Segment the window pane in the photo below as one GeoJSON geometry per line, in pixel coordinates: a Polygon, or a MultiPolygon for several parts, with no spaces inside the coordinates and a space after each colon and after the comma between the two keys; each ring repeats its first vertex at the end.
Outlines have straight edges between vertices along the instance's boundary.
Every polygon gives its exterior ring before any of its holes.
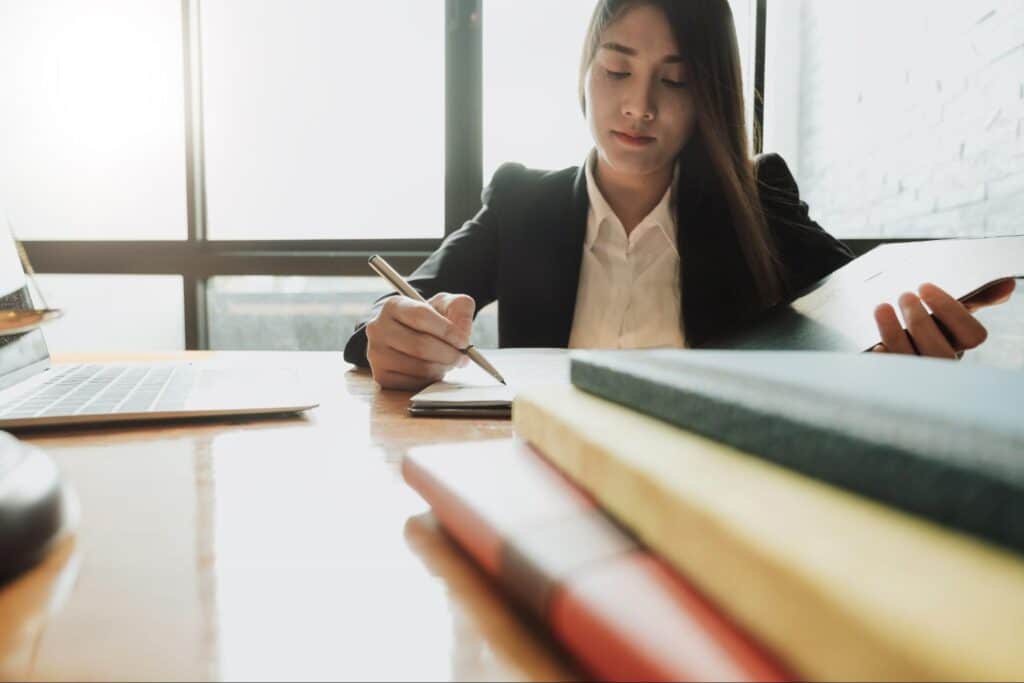
{"type": "Polygon", "coordinates": [[[747,131],[751,152],[753,152],[753,125],[754,99],[753,95],[754,79],[754,59],[756,43],[755,24],[757,0],[728,0],[733,16],[735,25],[740,56],[743,85],[747,131]]]}
{"type": "Polygon", "coordinates": [[[483,8],[483,112],[484,184],[488,182],[498,166],[511,160],[532,167],[554,169],[579,164],[591,146],[591,139],[579,105],[577,91],[579,62],[586,28],[595,5],[595,0],[485,0],[483,8]],[[524,38],[528,36],[529,49],[524,49],[524,38]]]}
{"type": "MultiPolygon", "coordinates": [[[[159,351],[184,349],[184,306],[182,277],[178,276],[79,275],[41,274],[36,277],[48,304],[64,311],[64,316],[42,328],[51,353],[97,351],[159,351]]],[[[39,301],[34,291],[34,300],[39,301]]]]}
{"type": "Polygon", "coordinates": [[[837,2],[833,0],[783,0],[770,2],[767,50],[766,146],[785,155],[815,216],[827,230],[844,237],[915,237],[1008,235],[1021,232],[1020,216],[1024,213],[1024,94],[1021,75],[1024,71],[1024,2],[938,3],[924,0],[837,2]]]}
{"type": "MultiPolygon", "coordinates": [[[[488,182],[498,166],[511,160],[536,168],[557,169],[580,164],[593,144],[578,101],[578,74],[585,32],[595,5],[595,0],[485,0],[483,18],[484,184],[488,182]]],[[[745,73],[747,72],[750,51],[750,0],[733,0],[730,4],[733,10],[745,73]]]]}
{"type": "Polygon", "coordinates": [[[202,9],[205,150],[209,235],[216,239],[441,237],[444,229],[444,5],[443,1],[339,2],[328,0],[203,0],[202,9]]]}
{"type": "MultiPolygon", "coordinates": [[[[390,291],[390,287],[378,277],[214,277],[207,286],[210,344],[213,349],[236,350],[341,350],[357,324],[365,318],[376,299],[390,291]]],[[[497,313],[495,305],[481,311],[474,326],[472,343],[483,348],[497,346],[497,313]]]]}
{"type": "Polygon", "coordinates": [[[180,0],[0,0],[0,155],[0,206],[6,207],[19,237],[26,239],[175,239],[186,236],[183,60],[180,0]]]}

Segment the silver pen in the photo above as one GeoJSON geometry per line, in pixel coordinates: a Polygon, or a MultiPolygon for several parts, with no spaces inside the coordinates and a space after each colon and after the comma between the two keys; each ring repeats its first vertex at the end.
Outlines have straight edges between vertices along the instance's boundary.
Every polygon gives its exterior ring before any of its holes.
{"type": "MultiPolygon", "coordinates": [[[[371,268],[398,290],[402,294],[417,301],[429,304],[418,291],[409,285],[401,275],[390,266],[384,258],[379,255],[374,255],[368,261],[371,268]]],[[[507,384],[502,376],[476,348],[471,345],[459,350],[465,354],[475,363],[502,384],[507,384]]]]}

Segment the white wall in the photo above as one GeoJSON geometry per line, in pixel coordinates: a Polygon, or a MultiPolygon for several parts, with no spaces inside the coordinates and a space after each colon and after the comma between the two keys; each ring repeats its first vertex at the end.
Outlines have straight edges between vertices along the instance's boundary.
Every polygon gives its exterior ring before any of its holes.
{"type": "Polygon", "coordinates": [[[803,198],[810,204],[813,216],[827,229],[842,237],[976,236],[1024,233],[1024,0],[991,0],[967,2],[913,0],[844,2],[832,0],[773,0],[769,7],[766,120],[766,150],[783,152],[796,172],[803,198]]]}

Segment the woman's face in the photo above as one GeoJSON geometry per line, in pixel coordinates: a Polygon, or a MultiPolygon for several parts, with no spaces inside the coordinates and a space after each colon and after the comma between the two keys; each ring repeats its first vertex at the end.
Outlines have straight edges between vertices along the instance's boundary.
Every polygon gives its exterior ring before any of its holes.
{"type": "Polygon", "coordinates": [[[687,82],[688,75],[673,34],[662,11],[650,5],[640,5],[628,11],[604,31],[600,38],[598,50],[586,76],[585,89],[587,119],[600,159],[617,172],[632,175],[647,175],[671,168],[678,154],[693,132],[696,119],[693,97],[687,82]]]}

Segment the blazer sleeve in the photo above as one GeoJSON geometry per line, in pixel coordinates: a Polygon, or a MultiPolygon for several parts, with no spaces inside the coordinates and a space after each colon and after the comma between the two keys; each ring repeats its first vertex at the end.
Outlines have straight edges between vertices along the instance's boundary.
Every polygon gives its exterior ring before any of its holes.
{"type": "MultiPolygon", "coordinates": [[[[427,258],[408,279],[409,283],[427,299],[441,292],[468,294],[476,303],[476,313],[496,299],[500,220],[509,197],[518,185],[524,166],[517,164],[504,164],[495,174],[490,185],[481,192],[482,207],[476,215],[444,240],[440,247],[427,258]]],[[[366,356],[367,342],[365,327],[368,321],[373,319],[384,302],[392,293],[377,300],[366,319],[357,326],[345,346],[344,360],[361,367],[369,367],[366,356]]]]}
{"type": "Polygon", "coordinates": [[[853,252],[843,243],[829,234],[809,216],[808,205],[800,199],[798,186],[784,159],[778,153],[760,154],[755,160],[755,168],[761,202],[783,269],[783,278],[786,299],[794,298],[803,290],[855,258],[853,252]]]}

